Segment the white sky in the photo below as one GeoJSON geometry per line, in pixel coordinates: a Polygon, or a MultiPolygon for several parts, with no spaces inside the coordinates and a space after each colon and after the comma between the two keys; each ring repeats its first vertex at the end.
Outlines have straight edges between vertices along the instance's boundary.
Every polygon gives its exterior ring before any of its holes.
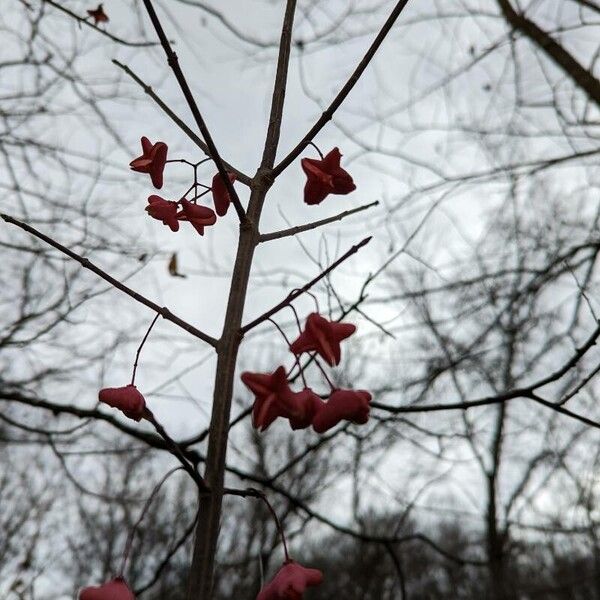
{"type": "MultiPolygon", "coordinates": [[[[139,139],[142,135],[169,143],[170,158],[202,159],[201,154],[139,89],[124,77],[120,97],[103,105],[127,147],[126,152],[92,125],[89,129],[64,126],[65,118],[47,131],[48,138],[81,149],[98,148],[111,165],[90,197],[103,212],[112,214],[141,247],[159,249],[158,258],[128,281],[130,285],[213,336],[219,336],[229,284],[227,277],[196,273],[218,270],[220,276],[229,272],[235,252],[236,217],[233,209],[201,238],[185,226],[176,235],[145,214],[146,197],[155,192],[146,176],[127,172],[128,162],[140,154],[139,139]],[[171,252],[178,252],[180,270],[189,275],[185,280],[168,276],[166,265],[171,252]]],[[[174,0],[162,3],[170,17],[164,21],[201,110],[223,157],[251,176],[260,160],[269,110],[276,56],[274,49],[259,51],[234,37],[213,18],[174,0]]],[[[380,142],[419,161],[436,163],[451,171],[487,165],[489,159],[461,139],[434,132],[416,135],[402,146],[391,128],[385,130],[370,126],[363,130],[364,114],[377,115],[414,95],[415,89],[423,89],[443,72],[441,58],[449,41],[440,29],[428,35],[427,23],[409,31],[397,27],[336,118],[339,126],[360,134],[365,143],[380,142]],[[434,57],[417,59],[423,42],[434,57]]],[[[433,179],[431,172],[398,159],[367,157],[331,123],[315,141],[325,153],[337,144],[344,155],[343,164],[352,173],[358,190],[349,196],[332,196],[319,206],[306,206],[302,201],[303,176],[298,159],[270,190],[260,230],[269,231],[314,220],[375,200],[391,205],[415,184],[433,179]]],[[[137,384],[147,394],[152,409],[176,437],[194,434],[206,426],[211,404],[213,359],[161,390],[168,395],[191,395],[193,403],[148,393],[182,370],[212,354],[209,348],[180,334],[173,324],[159,321],[142,355],[137,384]]],[[[320,114],[321,108],[301,90],[300,76],[323,107],[333,97],[364,52],[387,10],[375,10],[362,14],[333,34],[342,38],[347,31],[366,31],[346,43],[309,47],[302,57],[294,49],[278,158],[294,146],[320,114]]],[[[310,254],[326,262],[325,247],[333,258],[367,235],[374,235],[374,241],[333,276],[337,291],[353,301],[366,273],[377,267],[392,244],[396,250],[412,232],[435,197],[401,209],[393,226],[383,207],[300,237],[310,254]]],[[[450,198],[410,245],[419,259],[443,265],[453,251],[461,256],[481,234],[479,215],[492,207],[503,192],[498,188],[481,186],[477,192],[450,198]]],[[[88,28],[73,26],[68,29],[95,50],[83,57],[79,66],[87,80],[98,82],[114,77],[113,57],[127,64],[196,129],[160,48],[149,51],[112,46],[88,28]]],[[[293,237],[260,246],[256,254],[256,270],[272,272],[269,286],[262,283],[251,287],[245,312],[248,321],[318,272],[293,237]]],[[[209,1],[250,37],[277,42],[283,2],[251,0],[209,1]]],[[[149,322],[154,315],[113,291],[78,313],[91,330],[103,316],[115,329],[130,332],[132,324],[149,322]]],[[[276,366],[286,355],[284,345],[272,329],[262,326],[264,334],[241,348],[240,367],[258,370],[276,366]]],[[[152,32],[144,15],[139,21],[128,2],[106,0],[111,32],[139,39],[141,23],[151,37],[152,32]]],[[[355,343],[380,356],[379,364],[395,363],[401,378],[405,348],[391,345],[362,319],[359,331],[370,335],[355,343]]],[[[326,14],[317,8],[311,13],[313,22],[298,16],[294,39],[307,39],[315,29],[325,29],[349,2],[330,0],[326,14]]],[[[136,341],[124,351],[106,358],[103,385],[116,386],[127,381],[136,341]]],[[[448,118],[443,98],[435,94],[419,103],[415,121],[437,123],[448,118]]],[[[187,187],[184,169],[168,166],[160,195],[174,200],[187,187]]],[[[460,33],[461,47],[491,42],[498,32],[466,27],[460,33]]],[[[77,403],[84,407],[96,404],[97,372],[93,372],[88,388],[77,388],[77,403]]],[[[474,110],[473,96],[486,96],[475,84],[468,98],[459,89],[455,112],[474,110]]],[[[397,471],[399,479],[415,476],[412,465],[389,457],[385,468],[397,471]]],[[[405,304],[379,305],[376,317],[383,320],[404,314],[405,304]]],[[[118,264],[119,277],[131,272],[139,265],[133,257],[118,264]]],[[[72,186],[67,202],[78,205],[85,187],[72,186]]],[[[408,21],[417,15],[418,2],[411,2],[399,22],[408,21]]],[[[312,299],[306,297],[297,303],[301,317],[313,309],[312,299]]],[[[398,269],[412,269],[415,259],[405,255],[398,260],[398,269]]],[[[100,265],[112,263],[111,257],[99,252],[94,258],[100,265]]],[[[80,13],[88,5],[76,0],[65,4],[80,13]]],[[[487,81],[484,68],[474,74],[471,83],[487,81]]],[[[201,168],[209,184],[215,168],[209,165],[201,168]]],[[[406,126],[406,119],[388,119],[388,125],[406,126]]],[[[248,189],[237,183],[243,203],[248,189]]],[[[239,386],[237,394],[251,401],[249,394],[239,386]]],[[[395,3],[369,2],[389,8],[395,3]]],[[[15,211],[0,200],[0,209],[15,211]]],[[[302,156],[316,156],[310,147],[302,156]]],[[[65,19],[56,13],[57,26],[65,19]]],[[[54,183],[54,174],[48,174],[49,185],[54,183]]],[[[305,8],[313,2],[299,2],[305,8]]]]}

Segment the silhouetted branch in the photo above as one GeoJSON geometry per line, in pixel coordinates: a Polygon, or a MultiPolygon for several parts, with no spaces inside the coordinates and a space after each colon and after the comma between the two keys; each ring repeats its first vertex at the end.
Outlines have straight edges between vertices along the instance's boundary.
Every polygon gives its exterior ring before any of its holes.
{"type": "Polygon", "coordinates": [[[175,315],[167,307],[161,307],[116,279],[95,265],[88,259],[79,255],[31,226],[8,215],[0,213],[0,217],[5,221],[17,226],[53,247],[81,264],[84,268],[88,269],[118,289],[162,316],[165,319],[172,322],[192,335],[215,347],[217,346],[217,340],[201,331],[195,327],[175,315]]]}

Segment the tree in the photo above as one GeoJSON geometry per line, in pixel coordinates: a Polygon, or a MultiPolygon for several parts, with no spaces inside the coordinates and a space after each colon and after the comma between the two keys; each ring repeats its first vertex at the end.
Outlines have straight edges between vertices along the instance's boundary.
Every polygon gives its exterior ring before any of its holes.
{"type": "MultiPolygon", "coordinates": [[[[293,292],[279,304],[242,328],[242,316],[254,250],[261,241],[258,226],[266,194],[277,176],[296,159],[327,121],[355,84],[405,6],[405,0],[397,5],[356,71],[332,103],[331,107],[292,152],[276,166],[275,161],[279,138],[292,36],[295,2],[287,2],[269,124],[261,164],[254,179],[223,163],[152,4],[147,0],[145,7],[172,69],[203,138],[199,145],[215,163],[218,172],[213,179],[212,190],[218,215],[224,216],[231,201],[240,221],[240,237],[222,335],[217,340],[122,284],[89,261],[29,225],[4,214],[4,220],[18,226],[54,247],[154,311],[214,348],[217,354],[213,409],[209,431],[205,474],[203,478],[194,470],[197,463],[186,456],[183,444],[178,444],[170,438],[134,387],[136,360],[130,387],[102,390],[100,400],[123,409],[126,415],[137,420],[144,417],[155,427],[164,445],[174,453],[199,487],[199,512],[195,547],[190,572],[189,597],[206,597],[210,594],[224,487],[225,462],[233,384],[238,349],[243,335],[281,310],[361,248],[368,238],[353,247],[298,291],[293,292]],[[250,186],[251,192],[248,207],[244,209],[233,184],[234,178],[250,186]],[[217,185],[224,187],[217,193],[217,185]]],[[[350,176],[339,168],[339,152],[335,149],[324,162],[315,161],[305,168],[309,179],[304,196],[307,203],[320,203],[329,192],[347,194],[355,188],[350,176]]],[[[215,223],[197,206],[184,198],[180,202],[183,213],[175,215],[175,204],[155,196],[150,197],[149,213],[177,231],[179,219],[190,221],[202,235],[204,226],[215,223]]],[[[133,169],[151,173],[153,184],[160,189],[166,158],[167,146],[161,142],[153,145],[143,137],[143,156],[131,163],[133,169]]],[[[339,362],[339,355],[311,340],[315,334],[308,332],[309,339],[303,342],[303,350],[318,350],[331,365],[339,362]]],[[[269,238],[280,238],[324,223],[312,224],[273,234],[269,238]]],[[[323,427],[330,427],[343,417],[354,418],[334,407],[334,413],[323,427]]],[[[231,492],[243,496],[258,496],[266,501],[264,494],[253,489],[231,492]]],[[[194,191],[193,202],[198,198],[197,163],[194,163],[194,181],[189,191],[194,191]]],[[[335,328],[334,324],[320,317],[323,327],[335,328]]],[[[344,329],[336,343],[354,331],[344,329]]],[[[295,565],[286,563],[282,571],[297,569],[295,565]]],[[[155,318],[138,351],[138,355],[155,322],[155,318]]],[[[322,403],[311,391],[311,401],[322,403]]],[[[361,396],[360,402],[367,402],[367,396],[361,396]]],[[[298,363],[301,373],[307,368],[298,363]]],[[[356,392],[339,392],[356,396],[356,392]]],[[[96,13],[90,13],[97,22],[96,13]]],[[[319,361],[313,355],[311,362],[319,361]]],[[[96,12],[102,13],[101,5],[96,12]]]]}
{"type": "MultiPolygon", "coordinates": [[[[537,517],[536,495],[563,485],[570,458],[580,452],[595,420],[562,405],[571,399],[565,388],[552,402],[538,388],[567,380],[577,392],[589,384],[595,371],[582,375],[580,370],[598,334],[584,312],[593,280],[596,245],[585,218],[549,237],[560,206],[540,228],[536,223],[544,200],[535,199],[536,189],[556,191],[559,168],[571,163],[587,175],[589,160],[597,151],[586,110],[594,115],[594,78],[590,68],[573,65],[574,53],[561,46],[527,14],[516,13],[508,3],[499,3],[493,16],[485,8],[493,2],[451,13],[421,13],[406,20],[424,55],[422,28],[435,26],[443,34],[452,22],[477,20],[464,38],[442,37],[443,43],[430,46],[422,62],[437,62],[443,75],[429,83],[428,73],[419,70],[418,107],[423,108],[431,95],[446,108],[434,141],[452,142],[454,133],[465,147],[491,164],[473,171],[465,160],[451,161],[451,151],[436,153],[434,142],[427,142],[400,155],[401,164],[413,164],[410,189],[388,204],[400,219],[387,225],[405,239],[365,281],[357,300],[349,301],[330,284],[328,271],[320,280],[331,303],[338,305],[334,317],[376,308],[377,300],[366,299],[366,289],[402,258],[414,256],[415,240],[421,243],[417,257],[427,267],[415,273],[409,290],[395,296],[395,289],[406,281],[406,266],[392,274],[382,302],[412,302],[421,337],[405,336],[409,350],[420,346],[425,351],[411,373],[400,379],[395,371],[378,387],[372,422],[361,430],[344,427],[316,442],[309,437],[291,465],[307,465],[332,442],[347,438],[354,453],[342,463],[346,469],[351,462],[353,527],[342,526],[289,491],[290,482],[278,483],[279,474],[288,473],[285,464],[269,476],[225,462],[239,335],[253,254],[257,243],[302,232],[303,226],[258,237],[257,223],[273,176],[281,174],[308,144],[308,137],[277,165],[275,160],[292,35],[293,1],[287,4],[268,134],[261,168],[253,180],[219,159],[186,81],[174,60],[166,34],[160,37],[204,141],[177,120],[189,137],[213,157],[241,223],[240,240],[223,334],[219,342],[148,299],[140,298],[148,308],[218,349],[211,428],[174,445],[157,423],[159,436],[110,418],[102,411],[87,413],[69,408],[71,414],[102,419],[155,448],[171,448],[188,469],[207,459],[206,481],[215,493],[202,495],[190,596],[207,596],[213,569],[224,473],[229,472],[263,486],[267,493],[284,496],[297,512],[331,527],[388,553],[400,582],[408,544],[418,541],[442,556],[455,553],[422,533],[378,535],[378,524],[369,523],[362,508],[368,502],[369,476],[382,453],[398,447],[398,440],[430,450],[432,442],[444,445],[433,456],[437,464],[418,456],[418,468],[408,473],[400,522],[405,521],[420,497],[446,477],[440,469],[451,459],[456,482],[464,475],[463,454],[467,449],[475,458],[475,470],[485,483],[484,531],[487,559],[461,554],[456,561],[489,568],[489,594],[503,599],[516,592],[510,588],[512,562],[521,552],[510,513],[537,517]],[[470,254],[445,237],[446,257],[462,252],[461,261],[442,272],[438,256],[429,256],[419,233],[435,231],[431,223],[450,198],[466,198],[475,183],[480,195],[500,182],[497,207],[513,207],[512,221],[495,215],[479,220],[474,228],[501,232],[470,254]],[[483,111],[474,110],[478,97],[467,103],[455,102],[466,73],[472,90],[483,74],[474,70],[488,60],[514,74],[514,87],[494,92],[483,111]],[[565,119],[564,94],[543,106],[523,81],[523,63],[530,78],[545,74],[545,61],[553,64],[549,90],[565,85],[575,110],[565,119]],[[500,479],[507,455],[505,438],[514,435],[523,465],[508,500],[498,497],[509,492],[500,479]],[[470,38],[480,23],[489,19],[494,33],[500,15],[511,28],[482,50],[470,38]],[[563,311],[542,295],[547,290],[562,290],[566,280],[576,295],[566,331],[563,311]],[[460,414],[444,423],[443,433],[429,420],[414,422],[410,412],[460,414]],[[247,209],[238,201],[227,171],[252,190],[247,209]],[[585,424],[553,441],[558,419],[566,416],[585,424]],[[540,72],[531,60],[514,31],[532,41],[542,61],[540,72]],[[512,408],[520,397],[540,408],[532,416],[512,408]],[[450,391],[460,397],[456,402],[427,404],[428,400],[450,391]],[[520,436],[511,430],[526,419],[537,429],[520,436]],[[428,274],[441,274],[451,282],[432,287],[428,274]],[[207,457],[191,447],[209,437],[207,457]],[[565,344],[572,338],[585,341],[565,354],[565,344]],[[547,140],[558,140],[565,153],[556,155],[547,140]],[[507,124],[500,99],[512,101],[507,124]],[[542,138],[528,129],[535,122],[541,123],[542,138]],[[533,438],[540,444],[539,452],[526,452],[533,438]],[[474,271],[465,279],[464,255],[474,271]],[[498,116],[498,122],[482,123],[491,113],[498,116]],[[544,122],[549,111],[554,117],[550,128],[544,122]],[[479,390],[485,397],[472,399],[479,390]]],[[[393,156],[417,131],[428,133],[437,127],[415,121],[412,97],[401,110],[377,112],[353,117],[346,113],[338,128],[365,150],[393,156]],[[372,145],[355,125],[361,121],[396,135],[391,146],[372,145]]],[[[297,51],[307,62],[312,46],[329,39],[326,29],[296,41],[297,51]]],[[[356,82],[352,77],[308,136],[320,131],[356,82]]],[[[355,384],[356,365],[370,361],[354,360],[335,386],[355,384]]],[[[268,311],[241,329],[244,334],[273,315],[268,311]]],[[[144,90],[173,118],[174,112],[147,86],[144,90]]],[[[377,3],[361,34],[377,16],[377,9],[389,11],[388,3],[377,3]]],[[[145,85],[141,77],[121,63],[122,69],[140,85],[145,85]]],[[[394,325],[382,324],[375,323],[382,335],[395,332],[394,325]]],[[[566,38],[570,32],[557,18],[556,32],[566,38]]],[[[208,10],[235,32],[239,30],[221,14],[208,10]]],[[[298,11],[307,21],[315,5],[298,11]]],[[[582,17],[574,32],[592,26],[582,17]]],[[[573,476],[574,489],[580,489],[582,473],[573,476]]],[[[487,81],[480,86],[484,99],[491,90],[487,81]]],[[[295,294],[273,308],[289,307],[295,294]]],[[[161,35],[161,24],[155,15],[152,22],[161,35]]],[[[411,588],[404,583],[399,586],[404,596],[411,588]]],[[[388,31],[384,28],[375,39],[380,41],[388,31]]],[[[69,249],[50,240],[61,251],[69,249]]]]}

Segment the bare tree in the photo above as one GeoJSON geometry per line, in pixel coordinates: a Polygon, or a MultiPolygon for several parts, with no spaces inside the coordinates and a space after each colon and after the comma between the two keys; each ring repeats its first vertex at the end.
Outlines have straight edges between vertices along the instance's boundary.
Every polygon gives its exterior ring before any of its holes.
{"type": "MultiPolygon", "coordinates": [[[[596,47],[581,40],[597,27],[593,3],[535,3],[523,10],[501,0],[447,7],[426,3],[408,13],[390,47],[413,51],[412,76],[397,75],[405,61],[375,63],[373,78],[386,101],[368,110],[345,102],[407,3],[374,2],[370,7],[286,3],[280,41],[257,37],[206,3],[187,1],[244,43],[255,47],[262,61],[277,48],[277,67],[267,131],[259,168],[253,177],[222,159],[168,35],[150,0],[145,0],[141,18],[147,13],[195,123],[190,127],[132,67],[116,63],[216,166],[241,227],[222,333],[215,338],[87,259],[90,248],[46,227],[23,210],[22,219],[5,218],[67,256],[213,350],[217,360],[210,425],[191,437],[174,442],[150,412],[147,419],[158,433],[126,423],[100,410],[41,399],[15,379],[3,388],[3,401],[105,423],[152,449],[171,452],[199,487],[199,505],[186,511],[188,537],[197,507],[198,517],[187,598],[210,597],[224,495],[230,491],[234,523],[247,525],[238,559],[236,534],[224,527],[222,568],[214,589],[224,596],[257,587],[257,564],[265,565],[278,537],[259,500],[267,493],[277,514],[293,513],[285,528],[323,527],[336,531],[351,544],[366,545],[376,566],[384,552],[395,577],[383,565],[380,586],[365,581],[361,593],[379,597],[410,594],[417,584],[406,577],[407,556],[421,548],[423,561],[443,560],[488,571],[488,584],[469,588],[494,598],[516,597],[522,583],[514,566],[527,546],[529,526],[547,529],[546,548],[561,534],[559,507],[548,511],[547,496],[554,493],[568,504],[574,496],[587,513],[589,542],[596,548],[592,496],[585,484],[586,470],[573,468],[572,458],[586,452],[599,425],[593,412],[593,347],[599,334],[591,298],[595,283],[597,207],[592,205],[596,181],[598,79],[594,76],[596,47]],[[230,431],[250,414],[247,408],[230,418],[238,353],[243,337],[250,341],[275,320],[284,333],[294,329],[279,312],[305,297],[315,291],[335,321],[355,312],[374,327],[360,342],[385,345],[395,366],[382,379],[359,349],[333,383],[337,388],[368,381],[377,392],[371,422],[364,428],[343,426],[321,437],[299,437],[284,456],[270,456],[264,440],[253,437],[254,461],[235,449],[239,438],[230,431]],[[346,268],[363,244],[320,262],[297,289],[244,325],[243,319],[256,247],[324,226],[374,206],[371,202],[310,223],[266,233],[259,227],[266,197],[274,182],[303,152],[329,121],[395,186],[382,221],[390,237],[390,252],[363,279],[357,298],[348,299],[331,281],[332,271],[346,268]],[[412,515],[443,486],[453,486],[455,501],[474,509],[476,525],[464,534],[470,543],[449,544],[425,531],[412,515]],[[311,67],[320,47],[350,43],[374,29],[374,42],[332,100],[316,94],[311,67]],[[324,111],[288,155],[277,161],[289,64],[296,53],[302,88],[324,111]],[[318,507],[350,481],[349,525],[318,507]],[[391,451],[414,460],[392,486],[379,465],[391,451]],[[369,507],[385,489],[396,510],[388,523],[369,518],[369,507]],[[560,199],[567,194],[582,207],[576,219],[560,199]],[[250,190],[247,204],[229,179],[229,173],[250,190]],[[228,488],[226,477],[251,483],[251,488],[228,488]],[[470,208],[484,203],[487,212],[469,220],[470,208]],[[324,456],[333,458],[319,471],[314,464],[324,456]],[[403,314],[384,323],[384,311],[403,314]],[[224,574],[238,568],[234,584],[224,574]]],[[[171,548],[153,573],[131,571],[132,577],[169,589],[171,548]]],[[[124,499],[103,525],[118,540],[115,524],[134,521],[123,517],[129,501],[124,499]]],[[[40,428],[66,473],[65,448],[40,428]]],[[[53,2],[44,3],[85,28],[92,24],[53,2]]],[[[172,548],[182,548],[166,514],[163,527],[172,548]]],[[[113,572],[114,547],[108,547],[102,575],[113,572]]],[[[107,490],[126,490],[130,481],[107,482],[107,490]]],[[[29,322],[28,303],[13,322],[29,322]]],[[[38,250],[51,266],[57,255],[38,250]]],[[[97,35],[114,34],[97,26],[97,35]]],[[[68,297],[76,283],[67,280],[68,297]]],[[[446,502],[439,514],[452,512],[446,502]]]]}

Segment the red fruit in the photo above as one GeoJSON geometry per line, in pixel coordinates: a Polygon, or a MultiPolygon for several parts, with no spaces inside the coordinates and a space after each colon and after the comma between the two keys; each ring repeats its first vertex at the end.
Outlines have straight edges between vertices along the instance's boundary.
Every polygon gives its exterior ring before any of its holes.
{"type": "Polygon", "coordinates": [[[153,185],[160,190],[163,184],[163,172],[166,164],[167,158],[168,147],[166,143],[159,141],[153,144],[146,137],[142,137],[141,140],[143,154],[139,157],[130,162],[130,168],[135,171],[150,174],[153,185]]]}
{"type": "Polygon", "coordinates": [[[322,433],[332,428],[344,419],[358,424],[363,424],[367,422],[369,418],[371,395],[368,391],[362,390],[335,390],[331,395],[328,400],[315,415],[313,419],[313,427],[316,432],[322,433]]]}
{"type": "Polygon", "coordinates": [[[293,561],[289,561],[281,567],[273,579],[262,588],[259,593],[256,600],[302,600],[303,594],[307,587],[319,585],[322,581],[323,577],[322,572],[316,569],[307,568],[293,561]]]}
{"type": "Polygon", "coordinates": [[[204,235],[204,227],[212,225],[216,222],[217,218],[214,211],[208,207],[195,204],[183,198],[180,202],[183,210],[177,214],[177,219],[185,221],[189,221],[200,235],[204,235]]]}
{"type": "Polygon", "coordinates": [[[242,381],[255,395],[255,401],[253,406],[252,417],[253,426],[262,431],[266,430],[278,417],[288,418],[292,429],[299,429],[308,427],[311,423],[315,414],[322,403],[319,397],[308,388],[300,392],[294,392],[290,389],[284,367],[280,366],[272,373],[258,373],[244,372],[241,376],[242,381]]]}
{"type": "MultiPolygon", "coordinates": [[[[212,179],[212,195],[217,215],[221,217],[226,215],[231,201],[231,199],[223,178],[217,172],[212,179]]],[[[235,174],[228,172],[227,174],[231,183],[233,183],[236,179],[235,174]]]]}
{"type": "Polygon", "coordinates": [[[316,351],[331,366],[338,365],[341,358],[341,353],[340,342],[353,334],[356,330],[356,326],[352,324],[329,321],[317,313],[310,313],[307,318],[305,328],[299,337],[291,344],[290,348],[293,353],[298,355],[304,352],[316,351]]]}
{"type": "Polygon", "coordinates": [[[93,18],[96,25],[101,22],[108,22],[109,18],[104,11],[103,4],[99,4],[96,9],[88,9],[87,12],[89,16],[93,18]]]}
{"type": "Polygon", "coordinates": [[[178,204],[175,202],[166,200],[157,195],[152,195],[148,197],[148,205],[145,209],[152,218],[162,221],[163,224],[169,226],[172,231],[176,232],[179,228],[179,222],[177,217],[178,211],[178,204]]]}
{"type": "Polygon", "coordinates": [[[104,403],[112,407],[120,410],[128,417],[139,422],[144,415],[146,407],[145,399],[135,386],[131,384],[123,387],[113,388],[105,388],[99,391],[99,401],[104,403]]]}
{"type": "Polygon", "coordinates": [[[350,174],[340,167],[341,154],[337,146],[321,160],[306,158],[301,159],[301,165],[307,177],[307,179],[304,190],[304,199],[305,203],[311,205],[320,203],[330,194],[344,195],[354,191],[356,187],[350,174]]]}
{"type": "Polygon", "coordinates": [[[306,388],[295,395],[295,401],[297,408],[294,415],[289,416],[290,425],[293,430],[304,429],[311,425],[316,414],[320,411],[324,404],[320,397],[309,388],[306,388]]]}
{"type": "Polygon", "coordinates": [[[79,600],[135,600],[135,596],[123,578],[116,578],[111,581],[97,587],[87,587],[81,590],[79,594],[79,600]]]}

